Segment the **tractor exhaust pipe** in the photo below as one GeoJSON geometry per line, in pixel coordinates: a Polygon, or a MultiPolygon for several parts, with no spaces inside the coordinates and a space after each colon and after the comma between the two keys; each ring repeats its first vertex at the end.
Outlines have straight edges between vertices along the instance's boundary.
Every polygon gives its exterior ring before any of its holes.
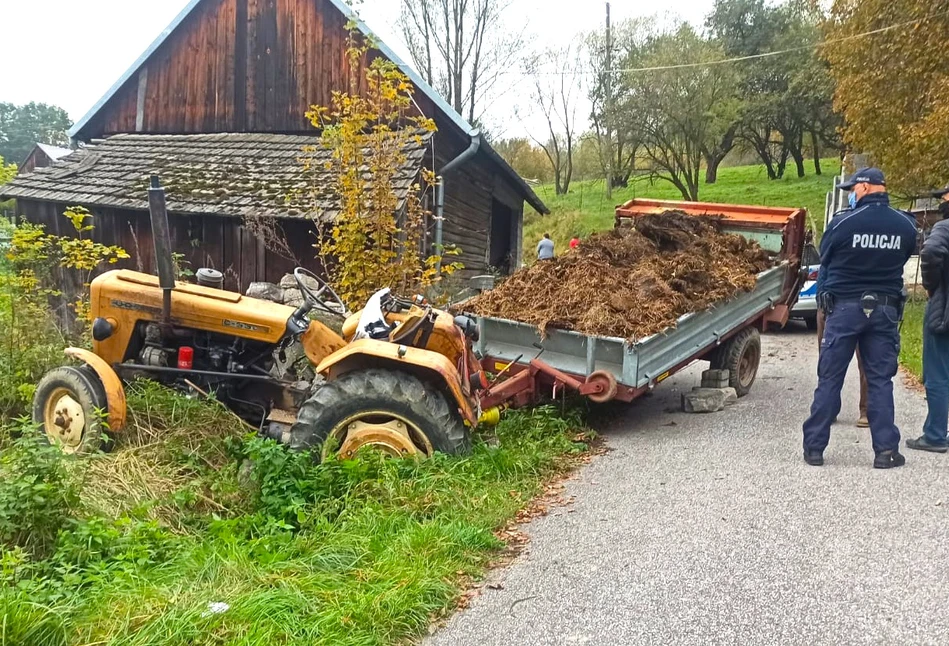
{"type": "Polygon", "coordinates": [[[149,200],[149,209],[154,246],[156,266],[159,279],[159,285],[163,291],[162,324],[170,324],[171,316],[171,303],[172,291],[175,286],[175,275],[171,249],[169,228],[164,190],[161,186],[157,176],[151,176],[148,194],[149,200]]]}

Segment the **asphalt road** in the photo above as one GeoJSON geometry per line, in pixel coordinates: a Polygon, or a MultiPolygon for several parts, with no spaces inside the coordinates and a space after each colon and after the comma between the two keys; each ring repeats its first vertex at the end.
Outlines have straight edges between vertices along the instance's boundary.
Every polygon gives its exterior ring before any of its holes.
{"type": "MultiPolygon", "coordinates": [[[[526,526],[532,543],[512,566],[492,572],[479,598],[425,642],[428,646],[580,644],[612,645],[653,644],[834,644],[949,644],[949,488],[949,457],[907,451],[907,466],[889,471],[873,470],[868,431],[856,429],[857,389],[855,364],[844,390],[844,407],[820,469],[802,462],[800,429],[816,382],[815,336],[794,332],[765,336],[759,378],[751,393],[725,412],[707,415],[675,413],[680,391],[698,384],[700,366],[680,374],[634,405],[604,432],[610,451],[580,471],[567,485],[576,502],[526,526]]],[[[905,437],[917,435],[925,415],[925,399],[896,380],[897,421],[905,437]]]]}

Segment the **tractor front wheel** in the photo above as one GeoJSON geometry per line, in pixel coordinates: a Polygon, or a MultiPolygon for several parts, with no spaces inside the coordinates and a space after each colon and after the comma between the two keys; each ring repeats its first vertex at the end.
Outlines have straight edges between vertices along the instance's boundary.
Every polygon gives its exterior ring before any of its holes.
{"type": "Polygon", "coordinates": [[[376,369],[354,371],[324,384],[301,407],[290,432],[290,447],[300,450],[318,450],[324,459],[336,451],[343,459],[352,458],[363,447],[371,447],[393,457],[428,457],[435,451],[455,455],[470,452],[470,434],[462,419],[438,389],[408,373],[376,369]]]}
{"type": "Polygon", "coordinates": [[[84,454],[111,450],[113,444],[104,431],[102,416],[108,405],[104,387],[95,372],[87,366],[78,367],[64,366],[52,370],[45,375],[38,385],[33,398],[32,416],[51,444],[60,448],[67,454],[84,454]]]}

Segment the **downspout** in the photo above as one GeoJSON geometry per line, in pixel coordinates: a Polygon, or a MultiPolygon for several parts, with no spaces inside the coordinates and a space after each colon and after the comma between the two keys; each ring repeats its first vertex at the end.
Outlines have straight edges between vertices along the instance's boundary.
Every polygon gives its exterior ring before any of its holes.
{"type": "Polygon", "coordinates": [[[440,272],[443,247],[443,229],[445,194],[445,175],[452,170],[460,166],[474,156],[479,150],[482,139],[480,130],[474,130],[470,133],[471,142],[468,148],[455,158],[446,164],[439,172],[436,193],[436,217],[435,240],[434,246],[439,259],[436,265],[436,271],[440,272]]]}

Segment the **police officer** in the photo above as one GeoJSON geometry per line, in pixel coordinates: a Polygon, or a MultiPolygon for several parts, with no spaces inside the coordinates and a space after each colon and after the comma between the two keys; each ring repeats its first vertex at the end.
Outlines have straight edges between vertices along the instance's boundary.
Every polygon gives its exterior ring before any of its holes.
{"type": "Polygon", "coordinates": [[[899,336],[898,324],[903,306],[903,267],[916,248],[916,226],[906,214],[890,206],[883,173],[877,168],[863,168],[836,188],[853,192],[856,201],[854,208],[833,218],[821,241],[821,273],[825,273],[817,300],[827,316],[818,365],[818,383],[809,417],[803,424],[804,460],[812,466],[823,465],[823,452],[829,441],[831,424],[840,411],[842,386],[857,345],[861,349],[868,385],[868,418],[875,453],[874,468],[902,467],[906,460],[898,451],[900,435],[895,423],[892,380],[898,368],[899,336]]]}

